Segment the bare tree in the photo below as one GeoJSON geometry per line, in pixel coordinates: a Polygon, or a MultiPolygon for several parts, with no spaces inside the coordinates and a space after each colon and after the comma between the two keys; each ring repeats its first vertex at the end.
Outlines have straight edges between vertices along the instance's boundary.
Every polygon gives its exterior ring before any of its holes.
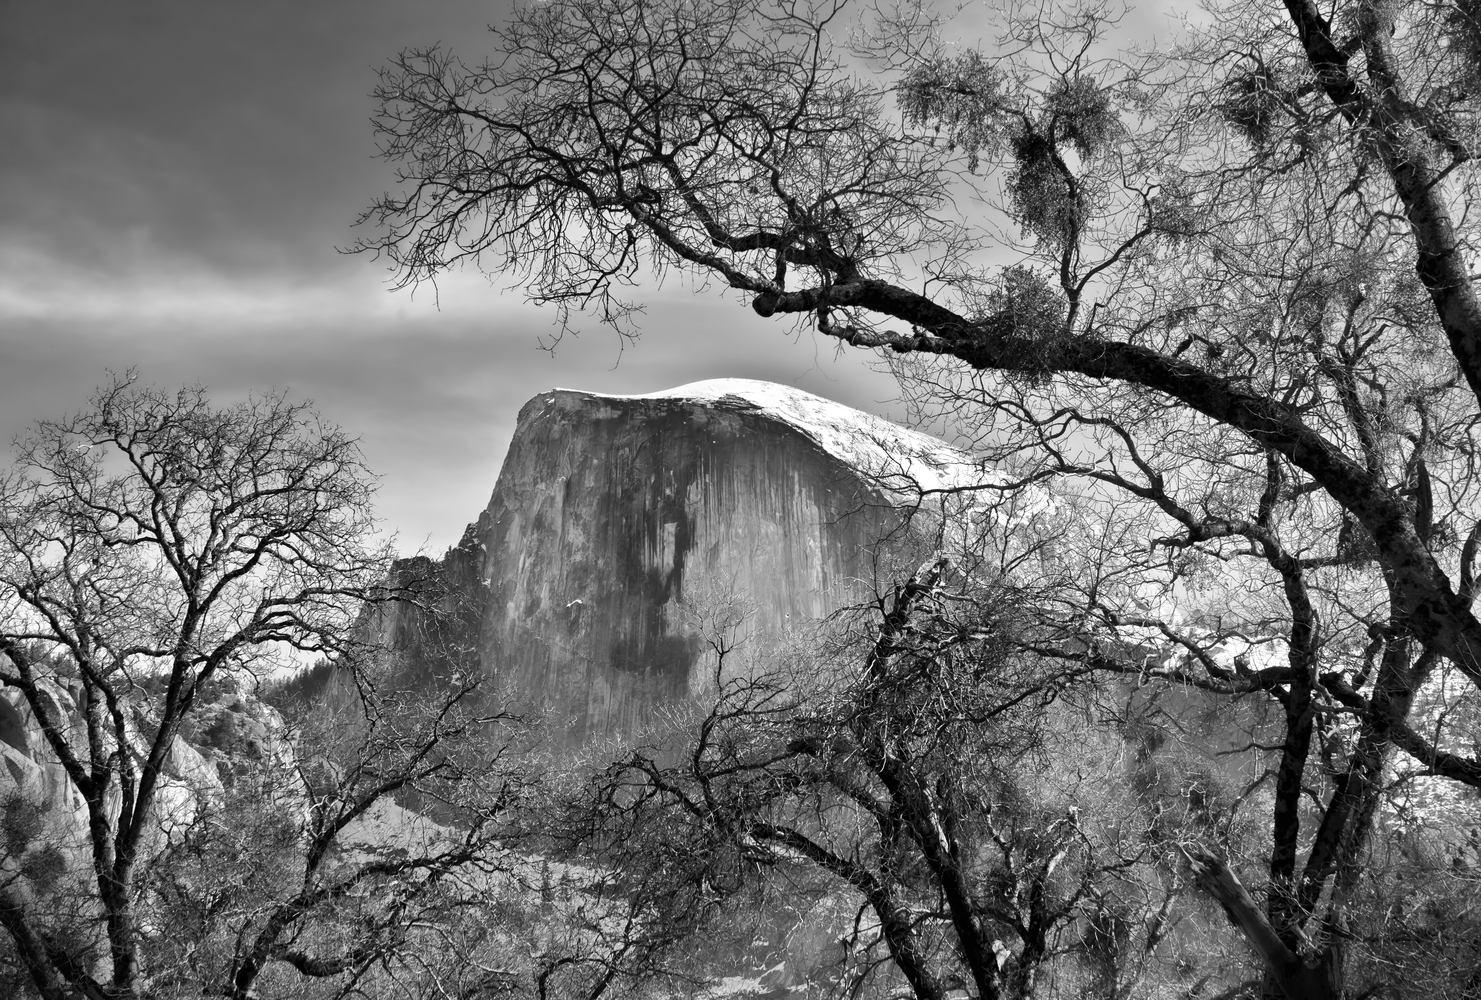
{"type": "Polygon", "coordinates": [[[211,993],[244,999],[276,992],[299,997],[316,980],[337,992],[386,964],[415,941],[414,929],[447,901],[445,883],[485,868],[494,826],[521,789],[520,772],[502,759],[507,746],[466,709],[467,685],[433,698],[396,691],[357,628],[365,601],[384,600],[385,551],[374,544],[370,480],[354,440],[278,394],[218,410],[198,388],[170,395],[123,379],[100,390],[86,412],[37,424],[0,482],[0,675],[26,719],[18,768],[55,776],[59,794],[37,798],[35,781],[20,788],[17,809],[7,809],[0,916],[17,959],[40,997],[126,998],[211,993]],[[292,730],[252,694],[261,680],[308,665],[308,658],[329,658],[351,693],[349,719],[320,711],[292,730]],[[446,800],[457,819],[444,826],[398,820],[396,797],[412,792],[446,800]]]}
{"type": "Polygon", "coordinates": [[[1148,665],[1124,654],[1155,642],[1178,652],[1151,671],[1231,698],[1270,698],[1279,712],[1273,729],[1246,740],[1253,768],[1270,771],[1265,852],[1258,901],[1241,882],[1242,859],[1195,852],[1210,893],[1226,905],[1265,965],[1267,994],[1341,996],[1354,928],[1352,909],[1391,785],[1432,777],[1473,788],[1481,771],[1457,722],[1481,685],[1481,626],[1472,610],[1477,546],[1475,415],[1481,376],[1475,287],[1478,17],[1471,4],[1286,4],[1284,14],[1216,3],[1174,51],[1140,52],[1116,42],[1117,15],[1102,4],[1014,6],[983,49],[948,44],[939,18],[911,3],[853,14],[844,4],[560,1],[519,7],[494,62],[469,66],[438,50],[405,53],[382,77],[380,131],[403,185],[366,215],[381,230],[361,247],[389,255],[405,282],[427,279],[465,259],[484,259],[543,303],[590,306],[619,326],[629,314],[619,291],[674,268],[722,283],[764,316],[791,317],[846,345],[887,350],[926,415],[947,419],[1022,483],[1061,483],[1070,510],[1056,578],[1069,581],[1038,655],[1142,677],[1148,665]]]}
{"type": "MultiPolygon", "coordinates": [[[[1118,736],[1086,725],[1094,717],[1109,730],[1112,717],[1091,699],[1063,698],[1086,668],[1018,654],[1015,616],[1030,596],[1007,589],[962,587],[946,563],[937,561],[885,596],[860,633],[844,632],[829,667],[751,675],[726,670],[727,644],[715,644],[713,704],[675,743],[638,746],[609,768],[597,784],[607,840],[622,846],[616,854],[685,859],[694,896],[686,913],[732,909],[760,879],[785,872],[785,884],[840,903],[843,918],[810,933],[838,939],[835,955],[802,972],[833,977],[845,993],[906,991],[925,1000],[937,1000],[963,991],[981,997],[1105,995],[1117,998],[1229,977],[1214,953],[1178,967],[1178,941],[1188,941],[1190,925],[1209,927],[1211,912],[1190,912],[1191,883],[1177,845],[1215,822],[1189,808],[1185,796],[1157,789],[1140,796],[1118,736]]],[[[802,924],[821,920],[816,902],[802,924]]]]}

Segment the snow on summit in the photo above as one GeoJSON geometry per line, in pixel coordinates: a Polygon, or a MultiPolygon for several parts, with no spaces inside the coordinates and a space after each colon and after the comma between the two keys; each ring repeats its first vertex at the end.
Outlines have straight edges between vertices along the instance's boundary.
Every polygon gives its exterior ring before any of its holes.
{"type": "Polygon", "coordinates": [[[739,403],[762,412],[795,428],[837,459],[874,477],[895,489],[925,492],[954,489],[1001,481],[1001,475],[983,467],[973,456],[939,439],[845,405],[790,386],[751,379],[723,378],[696,382],[661,391],[643,394],[619,395],[561,389],[601,398],[690,400],[701,403],[731,405],[739,403]]]}

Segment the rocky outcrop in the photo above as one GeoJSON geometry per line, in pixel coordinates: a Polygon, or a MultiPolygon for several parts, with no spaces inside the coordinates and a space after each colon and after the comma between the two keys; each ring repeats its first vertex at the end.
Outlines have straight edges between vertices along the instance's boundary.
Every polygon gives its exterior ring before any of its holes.
{"type": "MultiPolygon", "coordinates": [[[[285,724],[278,713],[229,678],[212,684],[183,723],[166,756],[154,806],[157,848],[197,821],[205,808],[219,801],[224,789],[241,773],[270,758],[279,768],[291,768],[292,752],[285,724]]],[[[63,817],[80,839],[86,828],[86,802],[61,765],[25,698],[13,688],[0,691],[0,800],[25,801],[48,816],[63,817]]],[[[74,751],[86,759],[85,723],[77,704],[78,692],[45,678],[37,683],[48,715],[63,722],[74,751]]],[[[140,734],[153,729],[151,697],[142,689],[123,698],[123,708],[130,718],[133,740],[128,750],[136,768],[141,767],[149,751],[140,734]]],[[[116,814],[118,791],[116,783],[108,791],[109,808],[116,814]]]]}
{"type": "MultiPolygon", "coordinates": [[[[77,928],[92,896],[93,871],[87,803],[56,755],[29,703],[16,689],[0,689],[0,882],[48,932],[77,928]]],[[[175,736],[164,761],[149,822],[139,847],[146,866],[185,837],[222,801],[226,755],[198,737],[175,736]]],[[[74,752],[86,760],[85,722],[79,709],[80,687],[44,678],[36,684],[46,715],[61,725],[74,752]]],[[[124,750],[140,768],[149,751],[138,734],[151,729],[149,696],[142,690],[125,695],[120,706],[130,720],[132,740],[124,750]]],[[[207,703],[201,717],[216,719],[239,713],[240,697],[227,706],[207,703]]],[[[110,782],[103,801],[115,822],[122,802],[118,782],[110,782]]],[[[257,715],[272,712],[261,706],[257,715]]],[[[0,657],[0,668],[10,664],[0,657]]]]}
{"type": "Polygon", "coordinates": [[[489,506],[440,562],[419,558],[397,564],[397,583],[435,596],[441,619],[403,605],[382,613],[380,628],[416,670],[484,671],[502,702],[543,708],[568,721],[573,738],[633,731],[659,706],[681,700],[704,683],[706,655],[718,628],[744,641],[738,659],[783,640],[787,633],[873,594],[876,581],[894,581],[890,558],[914,559],[898,502],[976,475],[971,458],[927,436],[788,387],[744,380],[719,380],[645,396],[616,397],[559,389],[540,394],[525,404],[489,506]]]}

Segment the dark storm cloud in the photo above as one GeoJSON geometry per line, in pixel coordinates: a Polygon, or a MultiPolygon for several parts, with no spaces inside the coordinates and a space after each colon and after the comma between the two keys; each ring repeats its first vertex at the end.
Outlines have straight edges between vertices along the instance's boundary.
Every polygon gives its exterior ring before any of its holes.
{"type": "Polygon", "coordinates": [[[439,311],[431,294],[388,293],[376,262],[334,252],[354,238],[353,219],[372,197],[393,183],[389,165],[377,159],[369,120],[374,71],[403,47],[444,42],[473,60],[491,51],[485,25],[503,19],[507,6],[468,2],[280,2],[0,0],[0,441],[9,440],[31,420],[77,409],[109,370],[137,367],[142,378],[163,386],[202,382],[222,401],[283,385],[362,438],[369,463],[382,475],[381,513],[408,547],[450,545],[488,499],[520,405],[536,392],[557,385],[611,392],[647,392],[707,377],[744,376],[785,381],[877,412],[894,387],[855,354],[836,362],[831,347],[799,340],[714,294],[691,298],[672,290],[653,294],[640,343],[625,349],[599,328],[547,355],[536,347],[552,319],[472,275],[451,277],[443,286],[439,311]]]}
{"type": "Polygon", "coordinates": [[[887,412],[894,387],[890,378],[865,368],[855,354],[836,360],[831,345],[786,338],[777,328],[725,303],[670,301],[653,303],[639,344],[625,345],[605,329],[561,342],[553,353],[539,350],[536,340],[551,332],[548,315],[527,307],[505,305],[494,319],[481,310],[439,312],[425,305],[377,320],[345,322],[318,316],[308,328],[291,321],[224,330],[171,321],[139,332],[122,323],[60,323],[38,318],[15,322],[0,343],[0,425],[9,438],[33,418],[57,416],[79,407],[106,372],[137,367],[141,379],[165,386],[205,383],[220,402],[282,385],[361,438],[368,465],[381,474],[380,513],[405,548],[440,550],[453,542],[488,500],[520,407],[534,394],[554,385],[613,393],[648,392],[706,378],[751,377],[785,382],[875,412],[887,412]]]}
{"type": "Polygon", "coordinates": [[[143,269],[163,258],[209,267],[297,277],[351,265],[333,254],[334,244],[348,242],[353,214],[390,179],[384,165],[376,160],[368,119],[374,70],[403,46],[439,41],[476,51],[487,46],[484,25],[503,16],[498,8],[475,3],[218,2],[23,2],[6,3],[0,46],[0,85],[8,139],[0,156],[0,200],[8,224],[36,245],[66,255],[71,262],[143,269]]]}

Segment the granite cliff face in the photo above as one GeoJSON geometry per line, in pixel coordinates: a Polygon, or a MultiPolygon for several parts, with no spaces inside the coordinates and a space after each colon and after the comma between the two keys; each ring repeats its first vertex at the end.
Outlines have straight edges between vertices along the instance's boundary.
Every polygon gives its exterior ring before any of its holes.
{"type": "Polygon", "coordinates": [[[559,389],[540,394],[525,405],[489,506],[440,563],[418,558],[397,564],[400,582],[434,588],[450,618],[437,623],[405,608],[382,617],[382,630],[424,670],[477,668],[489,674],[500,701],[546,709],[569,721],[573,738],[631,731],[649,718],[655,707],[680,700],[704,684],[705,620],[745,610],[744,632],[753,649],[873,592],[880,541],[894,535],[893,550],[906,560],[896,505],[899,495],[975,474],[970,458],[929,437],[791,388],[746,380],[717,380],[644,396],[616,397],[559,389]]]}
{"type": "MultiPolygon", "coordinates": [[[[69,928],[76,915],[68,906],[53,908],[54,901],[87,897],[86,880],[93,878],[86,801],[67,774],[24,696],[14,688],[0,691],[0,851],[0,883],[42,915],[43,923],[69,928]]],[[[292,750],[282,718],[252,694],[229,681],[210,684],[170,746],[157,788],[152,817],[140,847],[145,864],[151,863],[173,844],[178,845],[204,816],[221,806],[227,787],[265,758],[274,755],[291,774],[292,750]]],[[[37,685],[48,714],[62,725],[75,751],[87,743],[79,687],[42,679],[37,685]]],[[[134,741],[124,748],[139,769],[150,751],[138,734],[152,730],[154,701],[147,692],[137,691],[121,698],[121,710],[131,718],[134,741]]],[[[121,798],[116,780],[105,791],[107,806],[116,820],[121,798]]]]}

